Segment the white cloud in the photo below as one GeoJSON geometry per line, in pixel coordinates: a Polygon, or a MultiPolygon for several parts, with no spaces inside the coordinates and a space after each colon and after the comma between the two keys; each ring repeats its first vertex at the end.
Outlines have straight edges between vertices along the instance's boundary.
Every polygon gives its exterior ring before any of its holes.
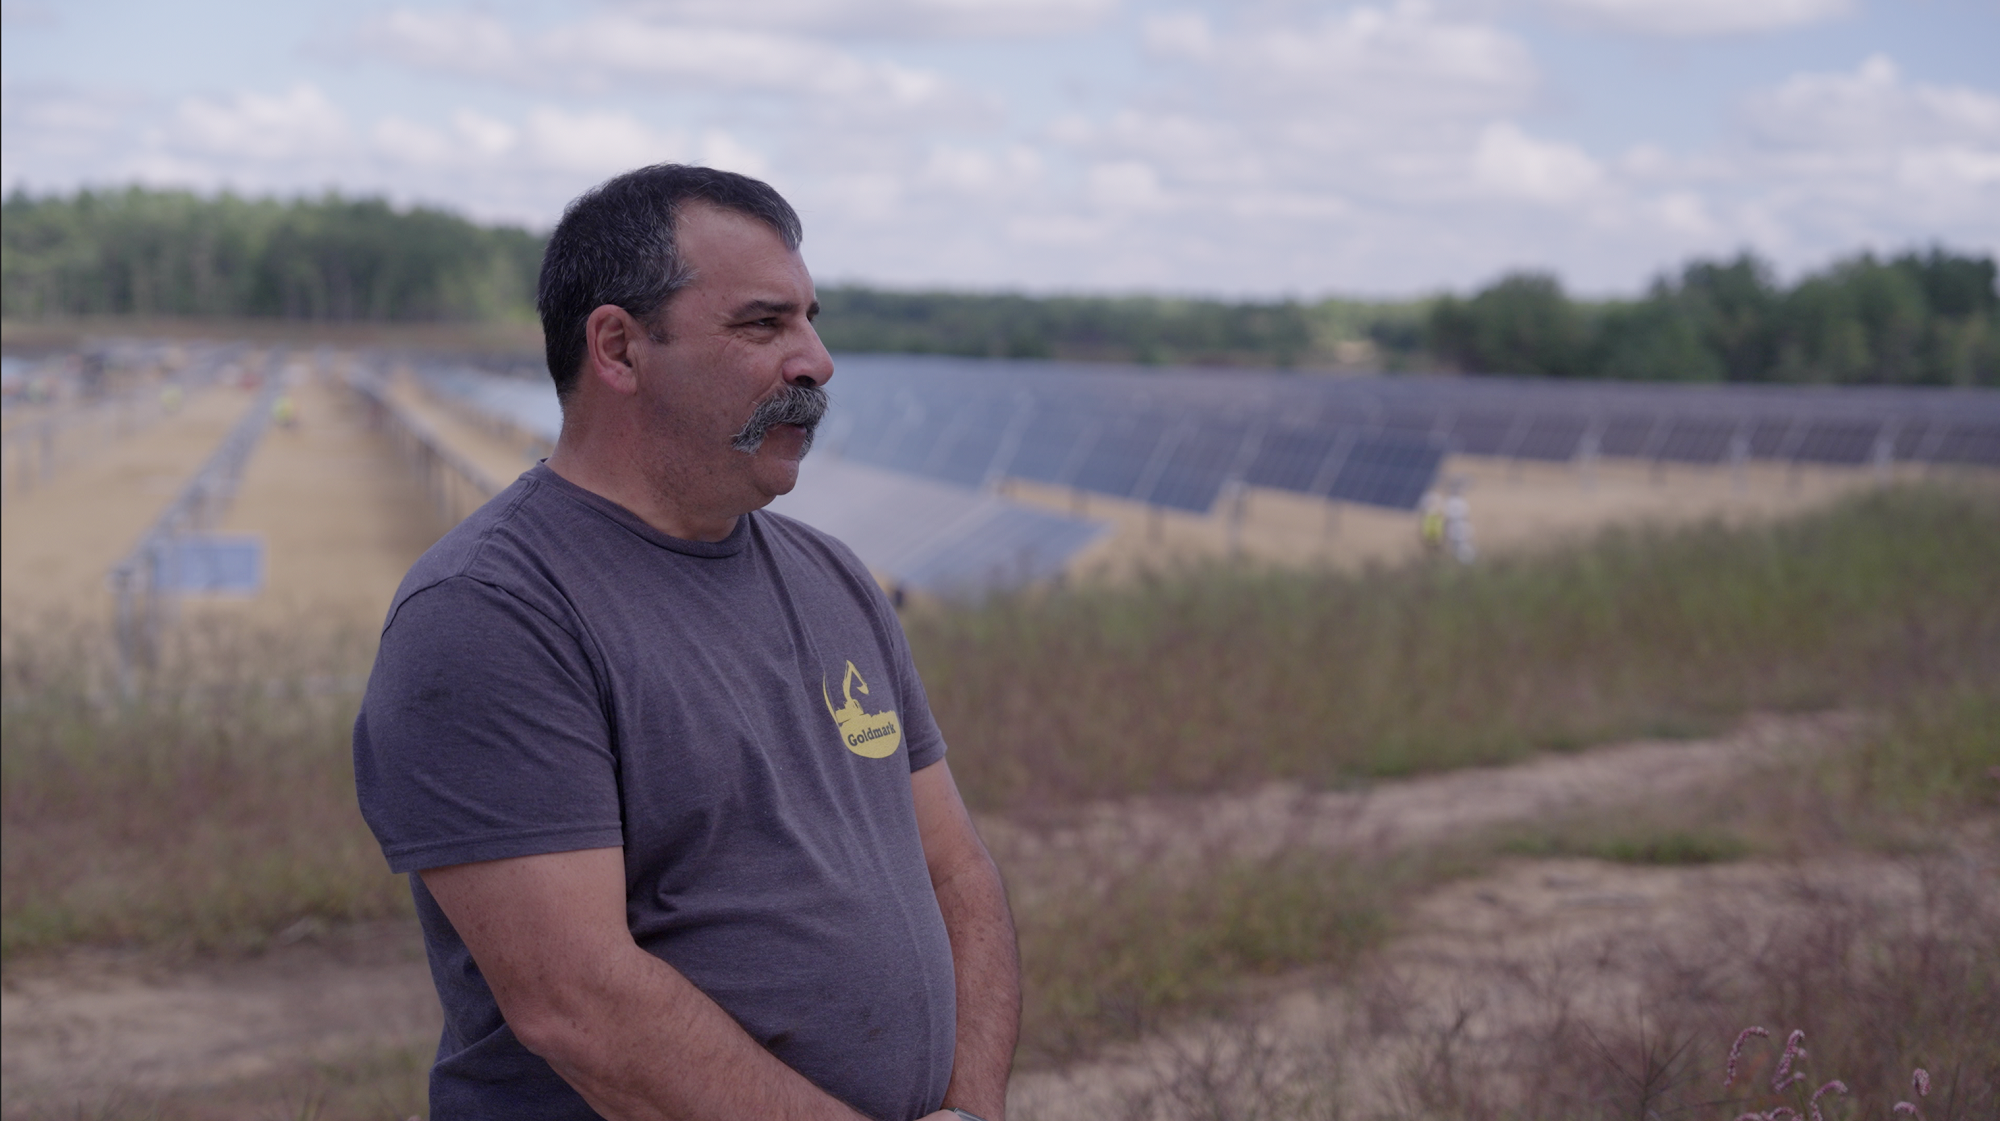
{"type": "MultiPolygon", "coordinates": [[[[1119,0],[764,0],[756,6],[760,21],[768,25],[847,35],[864,34],[919,37],[1050,36],[1084,31],[1099,25],[1119,7],[1119,0]]],[[[741,23],[744,11],[742,0],[632,0],[621,7],[640,14],[691,23],[741,23]]]]}
{"type": "MultiPolygon", "coordinates": [[[[1319,96],[1339,108],[1403,115],[1507,111],[1523,103],[1539,79],[1528,47],[1516,37],[1491,25],[1440,18],[1429,5],[1415,0],[1400,0],[1387,8],[1362,6],[1329,16],[1316,26],[1265,29],[1216,36],[1209,55],[1236,83],[1287,96],[1319,96]]],[[[1327,109],[1325,102],[1297,107],[1310,113],[1327,109]]]]}
{"type": "Polygon", "coordinates": [[[630,12],[606,12],[525,35],[484,13],[467,10],[416,11],[400,9],[365,24],[358,41],[363,48],[420,69],[472,75],[532,88],[571,88],[600,93],[632,78],[697,90],[742,91],[837,98],[905,109],[937,100],[947,92],[947,83],[935,72],[861,58],[826,42],[792,35],[691,22],[665,23],[630,12]]]}
{"type": "Polygon", "coordinates": [[[518,141],[519,130],[509,124],[465,108],[460,108],[452,114],[452,124],[460,139],[472,150],[484,156],[495,157],[512,150],[518,141]]]}
{"type": "Polygon", "coordinates": [[[410,165],[437,165],[449,161],[454,154],[451,139],[435,129],[392,115],[376,123],[371,133],[371,140],[376,150],[394,161],[410,165]]]}
{"type": "Polygon", "coordinates": [[[592,110],[572,112],[543,106],[529,111],[522,130],[524,155],[535,168],[573,172],[589,176],[606,176],[632,168],[685,156],[684,145],[677,137],[657,133],[629,114],[614,111],[592,110]]]}
{"type": "Polygon", "coordinates": [[[1494,193],[1550,204],[1572,203],[1592,192],[1604,179],[1599,164],[1575,145],[1534,139],[1509,121],[1491,123],[1482,131],[1473,158],[1473,175],[1476,182],[1494,193]]]}
{"type": "Polygon", "coordinates": [[[1815,24],[1847,14],[1851,9],[1851,0],[1544,0],[1552,8],[1590,23],[1632,33],[1677,37],[1704,37],[1769,32],[1815,24]]]}
{"type": "Polygon", "coordinates": [[[1149,16],[1143,24],[1142,43],[1147,50],[1158,56],[1185,58],[1204,61],[1211,57],[1215,48],[1215,36],[1207,18],[1200,12],[1178,12],[1149,16]]]}
{"type": "Polygon", "coordinates": [[[981,197],[990,197],[1022,191],[1036,184],[1043,175],[1045,162],[1040,153],[1023,144],[1015,144],[998,153],[978,148],[942,144],[932,148],[916,176],[917,183],[952,193],[981,197]]]}
{"type": "Polygon", "coordinates": [[[398,9],[364,23],[358,34],[359,45],[410,65],[484,75],[502,74],[524,65],[524,51],[510,27],[482,12],[462,10],[426,11],[398,9]]]}
{"type": "Polygon", "coordinates": [[[1163,208],[1168,201],[1157,171],[1146,163],[1128,160],[1096,164],[1088,169],[1086,181],[1087,198],[1097,206],[1112,210],[1151,210],[1163,208]]]}
{"type": "Polygon", "coordinates": [[[315,86],[301,83],[281,95],[242,91],[221,102],[198,97],[182,100],[168,129],[175,148],[221,157],[265,161],[305,158],[311,160],[337,155],[353,141],[345,115],[315,86]]]}
{"type": "Polygon", "coordinates": [[[757,177],[767,177],[770,173],[770,162],[759,152],[751,148],[726,131],[719,129],[709,129],[703,133],[698,146],[696,162],[705,166],[757,177]]]}
{"type": "Polygon", "coordinates": [[[1746,120],[1758,141],[1775,148],[1844,151],[1898,149],[1923,144],[1970,144],[1989,147],[2000,146],[2000,96],[1963,86],[1945,87],[1904,82],[1894,61],[1880,53],[1865,59],[1854,72],[1796,74],[1778,87],[1754,94],[1746,103],[1746,120]]]}

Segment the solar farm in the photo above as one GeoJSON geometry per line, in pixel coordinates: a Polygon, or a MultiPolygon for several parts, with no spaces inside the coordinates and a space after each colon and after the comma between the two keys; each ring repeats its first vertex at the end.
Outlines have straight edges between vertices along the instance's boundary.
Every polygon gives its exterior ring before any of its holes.
{"type": "MultiPolygon", "coordinates": [[[[859,355],[840,358],[832,409],[795,491],[772,506],[846,539],[890,587],[952,596],[1066,576],[1110,575],[1193,560],[1241,557],[1283,563],[1397,562],[1417,553],[1416,508],[1448,488],[1471,493],[1484,542],[1506,548],[1613,521],[1777,513],[1869,483],[1914,472],[2000,469],[2000,394],[1987,390],[1572,384],[1484,378],[1332,377],[1245,371],[1125,368],[1044,362],[859,355]]],[[[370,571],[393,572],[413,559],[410,542],[458,520],[553,445],[561,417],[551,387],[533,369],[501,371],[432,356],[363,351],[343,354],[133,342],[61,359],[73,379],[107,367],[140,372],[115,391],[62,403],[11,405],[5,452],[13,554],[54,538],[27,528],[32,497],[122,442],[158,440],[203,410],[226,407],[231,425],[181,453],[180,474],[146,484],[172,491],[99,574],[80,578],[73,564],[53,568],[86,599],[102,588],[135,651],[165,601],[254,598],[272,584],[287,602],[378,597],[386,587],[356,597],[231,507],[244,477],[301,442],[294,432],[270,447],[274,402],[311,400],[307,432],[339,419],[353,439],[393,447],[396,476],[428,517],[370,571]]],[[[106,496],[110,482],[77,483],[94,495],[54,502],[59,517],[106,496]]],[[[9,584],[26,591],[38,578],[12,563],[9,584]]]]}
{"type": "MultiPolygon", "coordinates": [[[[1889,992],[1901,1008],[1992,985],[1992,957],[1957,931],[1988,930],[2000,391],[1589,385],[845,355],[800,482],[773,507],[847,540],[894,593],[954,770],[1008,878],[1026,971],[1028,1017],[1010,1110],[1041,1121],[1100,1116],[1218,1008],[1270,1017],[1291,1039],[1352,1030],[1361,1073],[1403,1093],[1399,1047],[1429,1047],[1429,1017],[1448,1028],[1470,992],[1488,1011],[1481,1039],[1530,1042],[1568,1010],[1631,996],[1733,1025],[1768,1021],[1766,993],[1719,1001],[1650,948],[1684,938],[1710,959],[1767,946],[1778,995],[1889,992]],[[1435,497],[1469,500],[1478,557],[1466,564],[1425,546],[1420,529],[1435,497]],[[1412,1018],[1386,1029],[1368,1016],[1391,991],[1412,1018]],[[1521,999],[1551,961],[1561,1002],[1521,999]],[[1702,922],[1743,916],[1721,941],[1702,922]]],[[[557,436],[559,410],[545,375],[416,349],[136,342],[9,360],[0,590],[5,590],[8,700],[6,1114],[125,1095],[143,1114],[234,1121],[325,1101],[320,1117],[419,1116],[439,1012],[407,892],[387,870],[354,807],[350,734],[384,607],[409,564],[452,526],[541,456],[557,436]]],[[[1901,1033],[1909,1021],[1861,1007],[1816,1028],[1816,1055],[1842,1076],[1880,1087],[1904,1078],[1901,1033]]],[[[1727,1033],[1690,1045],[1718,1071],[1727,1033]]],[[[1553,1054],[1591,1054],[1550,1034],[1553,1054]]]]}
{"type": "MultiPolygon", "coordinates": [[[[2000,467],[2000,394],[1985,391],[1569,384],[1507,379],[1348,377],[903,356],[842,356],[831,388],[835,403],[796,491],[772,506],[847,539],[888,582],[947,594],[1043,578],[1066,571],[1117,570],[1219,554],[1296,562],[1401,559],[1417,546],[1412,513],[1426,497],[1448,486],[1470,487],[1481,507],[1498,513],[1496,543],[1535,538],[1546,521],[1583,531],[1607,519],[1777,511],[1819,495],[1916,470],[2000,467]]],[[[515,426],[530,439],[552,444],[560,421],[552,392],[531,373],[506,377],[447,362],[413,367],[434,394],[515,426]]]]}

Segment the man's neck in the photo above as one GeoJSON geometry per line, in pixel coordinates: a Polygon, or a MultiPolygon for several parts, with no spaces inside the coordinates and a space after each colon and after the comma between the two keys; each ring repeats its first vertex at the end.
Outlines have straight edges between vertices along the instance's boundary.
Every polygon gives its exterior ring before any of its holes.
{"type": "Polygon", "coordinates": [[[608,442],[587,440],[566,421],[557,446],[545,462],[551,471],[569,482],[621,506],[658,531],[680,539],[710,542],[722,541],[734,531],[740,513],[706,510],[686,501],[686,496],[703,492],[697,480],[685,480],[686,485],[677,485],[670,466],[664,472],[661,464],[637,462],[614,454],[591,453],[608,442]]]}

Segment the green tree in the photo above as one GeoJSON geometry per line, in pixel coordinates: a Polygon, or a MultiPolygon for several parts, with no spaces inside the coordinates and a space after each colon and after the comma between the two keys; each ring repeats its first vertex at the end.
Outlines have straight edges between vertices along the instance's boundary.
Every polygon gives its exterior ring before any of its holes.
{"type": "Polygon", "coordinates": [[[1525,272],[1508,275],[1464,301],[1449,297],[1440,300],[1431,311],[1429,343],[1440,358],[1469,372],[1539,376],[1567,377],[1587,374],[1588,335],[1585,320],[1552,274],[1525,272]]]}

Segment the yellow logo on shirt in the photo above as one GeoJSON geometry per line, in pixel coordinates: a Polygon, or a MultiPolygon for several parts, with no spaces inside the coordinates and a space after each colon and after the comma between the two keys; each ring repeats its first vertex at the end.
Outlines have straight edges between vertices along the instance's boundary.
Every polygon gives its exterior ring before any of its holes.
{"type": "Polygon", "coordinates": [[[901,743],[902,734],[896,711],[889,710],[872,714],[864,713],[854,695],[856,689],[865,696],[870,690],[851,659],[846,664],[843,686],[843,705],[835,708],[823,678],[822,691],[826,705],[848,748],[857,755],[873,759],[885,758],[893,754],[901,743]]]}

